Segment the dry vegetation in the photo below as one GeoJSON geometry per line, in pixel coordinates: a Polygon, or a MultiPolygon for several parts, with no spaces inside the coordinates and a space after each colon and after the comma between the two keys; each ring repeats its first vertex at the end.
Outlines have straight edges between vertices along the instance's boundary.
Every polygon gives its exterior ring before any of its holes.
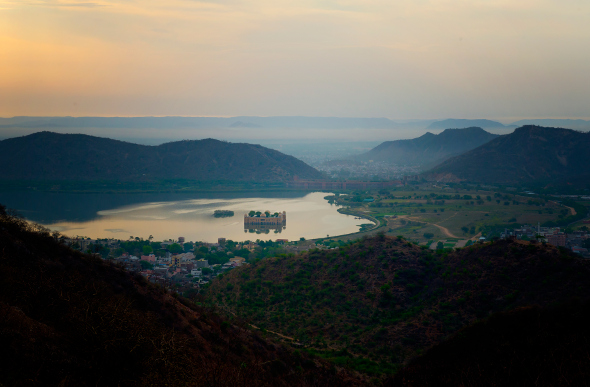
{"type": "Polygon", "coordinates": [[[234,270],[212,285],[209,291],[212,300],[261,327],[295,338],[305,344],[310,352],[329,358],[339,364],[345,364],[363,373],[375,375],[393,373],[409,359],[460,329],[494,313],[528,305],[545,305],[568,300],[574,297],[586,298],[590,291],[590,263],[574,257],[571,253],[549,246],[525,242],[505,241],[473,246],[456,251],[444,250],[436,252],[425,250],[400,238],[381,237],[368,238],[340,249],[329,251],[313,251],[294,257],[281,256],[263,260],[247,267],[234,270]]]}
{"type": "Polygon", "coordinates": [[[94,257],[81,254],[59,244],[48,231],[12,216],[0,207],[0,355],[0,385],[56,385],[67,386],[134,385],[267,386],[359,385],[358,380],[321,361],[272,343],[249,330],[238,319],[228,322],[209,309],[197,306],[188,300],[177,298],[157,287],[150,285],[140,276],[135,277],[94,257]]]}

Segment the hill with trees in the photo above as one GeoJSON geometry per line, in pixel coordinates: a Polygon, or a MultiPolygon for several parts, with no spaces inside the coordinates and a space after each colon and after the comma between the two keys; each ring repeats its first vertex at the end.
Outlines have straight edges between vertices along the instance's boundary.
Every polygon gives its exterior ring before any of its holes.
{"type": "Polygon", "coordinates": [[[590,263],[552,246],[519,241],[504,241],[472,246],[455,251],[423,249],[400,238],[381,237],[368,238],[334,250],[313,250],[297,256],[282,256],[262,260],[248,266],[235,269],[212,284],[207,294],[213,302],[261,327],[301,341],[310,352],[369,375],[392,374],[401,369],[406,362],[460,329],[496,313],[530,305],[548,306],[576,298],[587,299],[590,289],[590,263]]]}
{"type": "Polygon", "coordinates": [[[166,179],[182,179],[200,181],[279,181],[292,180],[294,176],[307,179],[318,179],[324,177],[321,173],[298,159],[280,152],[257,145],[241,143],[230,143],[211,139],[191,141],[181,141],[168,143],[157,146],[146,146],[104,138],[78,134],[60,134],[49,132],[40,132],[25,136],[0,141],[0,179],[7,180],[86,181],[95,180],[118,181],[150,181],[166,179]]]}
{"type": "Polygon", "coordinates": [[[40,386],[52,385],[75,386],[147,385],[204,386],[260,386],[359,385],[363,383],[345,371],[339,371],[325,362],[276,344],[249,329],[238,319],[223,319],[211,309],[203,307],[149,283],[140,275],[133,276],[120,268],[93,256],[79,253],[59,243],[58,235],[12,215],[0,206],[0,344],[0,384],[4,386],[15,385],[40,386]]]}
{"type": "Polygon", "coordinates": [[[405,140],[388,141],[383,143],[366,153],[356,157],[356,159],[366,161],[371,160],[375,161],[401,165],[420,165],[426,168],[433,166],[451,157],[473,149],[498,137],[498,136],[487,132],[479,127],[472,127],[463,129],[447,129],[437,135],[429,132],[415,139],[405,140]]]}
{"type": "Polygon", "coordinates": [[[477,148],[448,160],[435,167],[426,174],[428,178],[453,181],[462,180],[495,184],[520,184],[537,183],[542,184],[589,184],[590,172],[587,167],[590,163],[590,133],[580,132],[568,129],[539,127],[540,126],[524,126],[517,129],[511,134],[499,137],[477,148]]]}
{"type": "Polygon", "coordinates": [[[590,304],[580,301],[542,308],[537,306],[525,307],[497,314],[464,329],[410,362],[403,370],[384,383],[384,386],[422,386],[426,387],[463,386],[586,386],[590,384],[590,358],[588,354],[588,347],[590,340],[587,324],[590,317],[590,304]]]}

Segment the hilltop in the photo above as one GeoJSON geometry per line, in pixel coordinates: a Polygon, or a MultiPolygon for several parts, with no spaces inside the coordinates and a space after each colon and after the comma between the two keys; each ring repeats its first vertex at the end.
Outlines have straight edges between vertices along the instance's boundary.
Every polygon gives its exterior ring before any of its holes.
{"type": "Polygon", "coordinates": [[[243,268],[236,269],[212,283],[208,294],[215,302],[261,327],[303,341],[311,351],[341,364],[346,364],[361,372],[374,375],[394,373],[410,359],[458,330],[495,313],[529,305],[548,305],[565,301],[574,297],[587,298],[590,290],[590,263],[554,247],[517,241],[505,241],[473,246],[456,251],[442,250],[436,252],[422,249],[402,239],[379,236],[360,241],[334,251],[313,251],[293,257],[282,256],[263,260],[243,268]]]}
{"type": "Polygon", "coordinates": [[[366,153],[356,157],[356,159],[363,160],[370,160],[402,165],[420,165],[425,167],[435,165],[451,157],[473,149],[498,137],[478,127],[470,127],[463,129],[447,129],[437,135],[429,132],[417,138],[408,140],[388,141],[383,143],[366,153]]]}
{"type": "Polygon", "coordinates": [[[143,385],[206,386],[256,386],[361,385],[358,380],[320,360],[311,358],[270,341],[250,330],[238,319],[224,320],[211,309],[202,307],[149,283],[140,275],[134,276],[99,258],[74,251],[58,242],[57,234],[8,214],[0,206],[0,316],[0,354],[3,360],[0,364],[0,385],[21,385],[36,386],[55,385],[72,386],[143,385]]]}
{"type": "Polygon", "coordinates": [[[79,134],[60,134],[49,132],[40,132],[25,136],[0,141],[0,179],[9,180],[64,180],[84,181],[97,180],[120,181],[150,181],[166,179],[185,179],[199,181],[277,181],[292,180],[294,176],[309,179],[322,178],[322,174],[298,159],[258,145],[225,142],[211,139],[191,141],[181,141],[168,143],[157,146],[146,146],[115,140],[79,134]]]}
{"type": "Polygon", "coordinates": [[[526,183],[551,183],[555,184],[572,183],[588,184],[590,159],[590,134],[567,129],[542,127],[529,125],[518,128],[511,134],[499,137],[475,149],[445,161],[427,173],[427,177],[439,180],[463,180],[487,183],[507,183],[511,184],[526,183]]]}
{"type": "Polygon", "coordinates": [[[429,130],[440,130],[450,128],[463,128],[478,127],[486,129],[503,129],[507,127],[499,122],[486,119],[444,119],[446,120],[436,121],[430,124],[426,129],[429,130]]]}

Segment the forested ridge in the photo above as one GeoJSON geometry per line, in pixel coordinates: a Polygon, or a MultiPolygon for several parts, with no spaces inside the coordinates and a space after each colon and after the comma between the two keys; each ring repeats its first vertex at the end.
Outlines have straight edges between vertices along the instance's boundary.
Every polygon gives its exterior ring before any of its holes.
{"type": "Polygon", "coordinates": [[[530,305],[550,305],[575,298],[586,299],[590,293],[589,263],[553,246],[520,241],[501,241],[483,245],[476,245],[456,251],[446,250],[431,251],[423,249],[402,239],[381,236],[365,239],[335,250],[315,250],[296,256],[282,256],[262,260],[250,266],[234,270],[212,284],[208,294],[211,300],[261,327],[296,339],[306,345],[309,351],[369,375],[394,374],[411,359],[460,329],[499,312],[530,305]]]}
{"type": "Polygon", "coordinates": [[[180,180],[245,182],[252,181],[280,181],[291,180],[296,176],[303,178],[323,178],[321,173],[298,159],[259,145],[240,143],[231,143],[212,139],[170,142],[157,146],[140,145],[111,139],[78,134],[61,134],[49,132],[39,132],[27,136],[12,138],[0,141],[0,179],[6,180],[57,181],[94,181],[98,180],[132,182],[150,182],[156,180],[180,180]]]}

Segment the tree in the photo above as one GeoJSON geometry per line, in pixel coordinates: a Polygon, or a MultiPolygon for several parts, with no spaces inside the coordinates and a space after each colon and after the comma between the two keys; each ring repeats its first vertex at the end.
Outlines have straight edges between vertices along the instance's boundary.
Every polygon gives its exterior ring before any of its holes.
{"type": "Polygon", "coordinates": [[[140,263],[142,267],[142,270],[149,270],[153,269],[154,265],[149,262],[144,260],[141,260],[140,263]]]}
{"type": "Polygon", "coordinates": [[[423,234],[424,238],[429,239],[433,238],[434,236],[434,234],[432,233],[425,233],[423,234]]]}
{"type": "Polygon", "coordinates": [[[441,241],[440,240],[437,244],[436,249],[438,250],[442,250],[444,247],[444,243],[441,241]]]}
{"type": "Polygon", "coordinates": [[[256,212],[252,210],[248,213],[249,218],[250,217],[254,217],[256,214],[256,212]]]}
{"type": "Polygon", "coordinates": [[[153,252],[153,250],[151,246],[145,245],[144,245],[142,249],[144,255],[148,255],[153,252]]]}
{"type": "Polygon", "coordinates": [[[177,243],[172,243],[168,248],[169,251],[173,254],[179,254],[183,252],[184,250],[182,246],[181,246],[177,243]]]}

